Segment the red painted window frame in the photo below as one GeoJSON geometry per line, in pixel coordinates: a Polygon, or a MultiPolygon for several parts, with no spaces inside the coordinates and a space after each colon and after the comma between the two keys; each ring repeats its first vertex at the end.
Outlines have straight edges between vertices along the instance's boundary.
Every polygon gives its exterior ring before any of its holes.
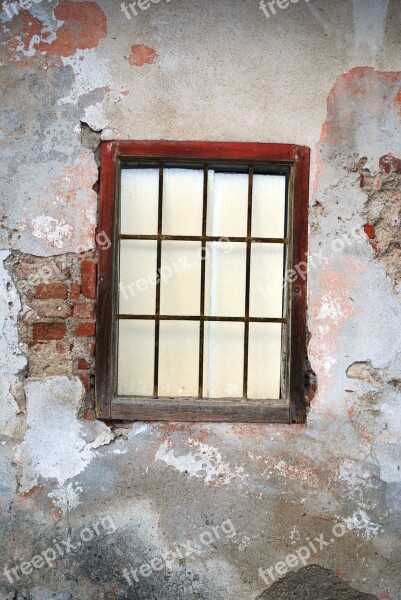
{"type": "Polygon", "coordinates": [[[116,242],[117,202],[119,191],[119,177],[121,161],[132,159],[176,160],[239,161],[254,164],[267,163],[290,166],[290,194],[292,205],[292,253],[288,265],[292,267],[307,260],[309,182],[310,151],[307,147],[289,144],[219,142],[131,141],[106,141],[101,143],[101,163],[98,231],[106,234],[111,241],[110,249],[98,248],[97,330],[95,391],[97,417],[101,419],[132,420],[257,422],[303,423],[306,415],[304,395],[304,375],[306,336],[307,282],[304,274],[289,283],[289,343],[288,404],[247,401],[205,401],[194,399],[193,403],[188,399],[167,402],[156,399],[125,400],[113,395],[113,358],[115,350],[113,346],[113,326],[117,287],[115,261],[116,242]]]}

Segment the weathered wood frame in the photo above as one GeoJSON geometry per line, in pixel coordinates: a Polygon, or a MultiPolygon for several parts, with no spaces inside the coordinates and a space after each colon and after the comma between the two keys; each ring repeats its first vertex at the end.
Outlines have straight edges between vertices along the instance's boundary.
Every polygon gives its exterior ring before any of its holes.
{"type": "Polygon", "coordinates": [[[101,143],[101,168],[98,231],[107,235],[111,242],[110,249],[99,248],[98,257],[97,328],[95,389],[97,417],[102,419],[133,420],[303,423],[306,415],[304,396],[304,370],[306,339],[307,284],[305,270],[307,258],[309,180],[310,150],[306,147],[286,144],[211,142],[133,141],[107,141],[101,143]],[[138,398],[117,396],[114,392],[116,340],[116,304],[118,284],[118,272],[116,260],[118,243],[117,236],[120,171],[122,161],[139,161],[143,159],[156,163],[160,161],[212,161],[253,165],[271,165],[275,167],[289,167],[288,191],[289,213],[288,231],[290,254],[287,265],[292,276],[287,277],[288,327],[287,401],[264,401],[229,399],[169,398],[138,398]],[[302,263],[303,268],[295,272],[294,267],[302,263]]]}

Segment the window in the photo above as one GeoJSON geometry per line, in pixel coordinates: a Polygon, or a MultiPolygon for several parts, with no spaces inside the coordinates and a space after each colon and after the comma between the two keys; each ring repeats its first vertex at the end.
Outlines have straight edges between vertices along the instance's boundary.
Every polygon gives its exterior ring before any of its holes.
{"type": "Polygon", "coordinates": [[[305,415],[303,380],[305,355],[307,218],[309,165],[309,148],[277,144],[121,141],[102,143],[99,230],[108,235],[112,243],[109,249],[98,249],[98,276],[96,396],[98,417],[108,419],[160,420],[183,421],[303,422],[305,415]]]}

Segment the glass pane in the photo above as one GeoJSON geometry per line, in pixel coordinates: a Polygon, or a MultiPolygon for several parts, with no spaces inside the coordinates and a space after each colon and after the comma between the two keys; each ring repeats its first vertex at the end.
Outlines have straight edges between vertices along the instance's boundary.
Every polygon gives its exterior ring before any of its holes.
{"type": "Polygon", "coordinates": [[[251,280],[250,303],[250,316],[255,317],[259,317],[282,318],[283,281],[283,270],[284,248],[283,244],[253,244],[251,251],[251,280]]]}
{"type": "Polygon", "coordinates": [[[213,242],[206,245],[206,278],[205,315],[220,316],[243,317],[245,313],[245,292],[246,270],[246,244],[235,242],[213,242]]]}
{"type": "Polygon", "coordinates": [[[199,315],[200,307],[201,258],[201,242],[181,242],[167,241],[162,243],[161,284],[161,314],[172,315],[199,315]]]}
{"type": "Polygon", "coordinates": [[[234,397],[242,397],[243,393],[243,370],[244,348],[244,323],[217,322],[210,322],[205,324],[204,367],[204,395],[211,398],[234,397]]]}
{"type": "Polygon", "coordinates": [[[204,179],[202,170],[169,168],[164,170],[163,189],[163,233],[167,235],[201,235],[202,231],[203,197],[203,181],[204,179]]]}
{"type": "Polygon", "coordinates": [[[246,236],[247,230],[248,179],[248,174],[226,173],[209,173],[208,190],[208,207],[207,230],[208,235],[227,237],[241,237],[246,236]]]}
{"type": "Polygon", "coordinates": [[[199,323],[182,321],[160,321],[159,361],[159,396],[178,397],[186,397],[197,396],[198,392],[199,364],[199,323]]]}
{"type": "Polygon", "coordinates": [[[117,393],[120,395],[128,395],[153,396],[154,365],[154,351],[155,323],[152,321],[145,321],[125,320],[119,322],[118,365],[118,386],[117,393]]]}
{"type": "Polygon", "coordinates": [[[286,203],[285,196],[285,188],[286,180],[284,176],[268,175],[254,175],[253,180],[252,232],[252,237],[274,237],[281,238],[285,236],[285,207],[286,203]]]}
{"type": "Polygon", "coordinates": [[[121,174],[121,234],[132,234],[153,235],[157,234],[158,212],[158,203],[159,173],[158,169],[122,169],[121,174]]]}
{"type": "Polygon", "coordinates": [[[281,349],[281,339],[282,325],[269,323],[250,323],[249,328],[248,382],[248,397],[254,399],[280,399],[280,394],[281,349]]]}
{"type": "Polygon", "coordinates": [[[157,250],[157,242],[151,241],[123,240],[120,245],[120,273],[119,296],[119,314],[154,314],[155,310],[156,286],[157,250]]]}

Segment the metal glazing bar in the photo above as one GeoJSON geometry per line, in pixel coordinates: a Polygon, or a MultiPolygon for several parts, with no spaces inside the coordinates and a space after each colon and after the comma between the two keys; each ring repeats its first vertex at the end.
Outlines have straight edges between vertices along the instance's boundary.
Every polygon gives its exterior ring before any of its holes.
{"type": "Polygon", "coordinates": [[[138,240],[161,241],[188,241],[211,242],[222,242],[226,241],[242,243],[267,243],[288,244],[288,238],[273,238],[253,237],[249,236],[245,237],[236,237],[214,236],[209,236],[205,235],[199,236],[169,235],[145,235],[137,234],[133,235],[129,234],[121,234],[119,237],[120,240],[138,240]]]}
{"type": "Polygon", "coordinates": [[[166,321],[193,321],[216,322],[263,323],[287,323],[287,318],[244,317],[231,317],[213,316],[187,315],[162,315],[158,314],[154,315],[152,314],[148,315],[130,314],[121,314],[116,316],[118,320],[143,320],[166,321]]]}
{"type": "Polygon", "coordinates": [[[160,163],[159,170],[159,184],[158,207],[158,224],[157,247],[157,260],[156,271],[157,275],[156,284],[155,321],[155,338],[154,361],[154,397],[158,398],[159,376],[159,350],[160,328],[160,319],[156,318],[160,315],[160,279],[159,275],[161,267],[162,237],[162,226],[163,204],[163,167],[160,163]]]}
{"type": "Polygon", "coordinates": [[[249,346],[249,320],[250,292],[251,255],[251,242],[252,210],[253,175],[253,169],[250,167],[248,177],[248,202],[247,225],[247,237],[246,262],[246,273],[245,296],[245,313],[244,336],[244,350],[243,373],[243,397],[247,399],[248,391],[248,368],[249,346]]]}
{"type": "Polygon", "coordinates": [[[204,332],[205,292],[206,259],[206,239],[207,217],[208,185],[208,168],[206,165],[204,168],[203,195],[202,231],[201,271],[200,307],[200,321],[199,344],[199,367],[198,394],[199,398],[203,398],[203,374],[204,352],[204,332]]]}

